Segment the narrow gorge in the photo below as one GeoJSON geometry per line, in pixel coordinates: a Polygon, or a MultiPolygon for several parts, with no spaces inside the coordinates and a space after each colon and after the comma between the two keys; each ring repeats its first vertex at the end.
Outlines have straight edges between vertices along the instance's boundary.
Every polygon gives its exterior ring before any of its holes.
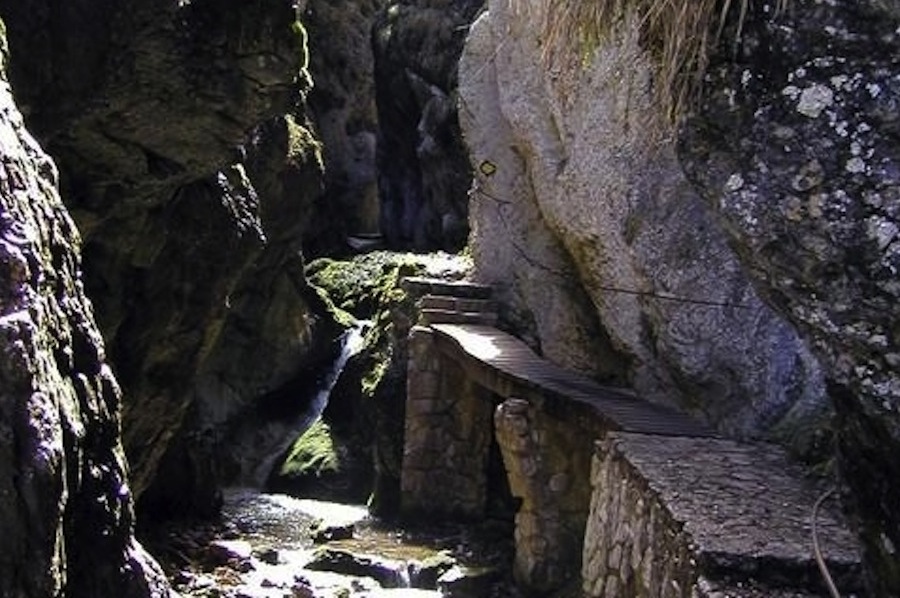
{"type": "Polygon", "coordinates": [[[225,596],[706,597],[900,596],[900,277],[900,4],[893,0],[0,0],[0,534],[0,598],[225,596]]]}

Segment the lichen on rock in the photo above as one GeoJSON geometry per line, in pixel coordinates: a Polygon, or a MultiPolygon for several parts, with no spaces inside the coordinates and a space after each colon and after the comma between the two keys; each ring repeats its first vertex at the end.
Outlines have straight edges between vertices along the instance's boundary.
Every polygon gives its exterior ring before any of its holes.
{"type": "Polygon", "coordinates": [[[88,596],[161,597],[169,594],[168,584],[152,559],[133,538],[133,503],[119,430],[121,419],[121,392],[108,364],[91,305],[84,292],[81,268],[81,237],[59,196],[56,166],[27,131],[6,80],[7,51],[4,27],[0,25],[0,182],[0,426],[0,533],[5,541],[0,560],[0,596],[88,596]]]}
{"type": "Polygon", "coordinates": [[[886,3],[840,1],[825,3],[804,2],[772,23],[753,11],[747,21],[737,53],[720,51],[710,68],[702,105],[687,122],[680,137],[681,160],[689,176],[705,196],[760,293],[795,325],[823,362],[836,415],[835,426],[841,476],[850,486],[847,502],[855,512],[866,547],[874,595],[896,595],[900,590],[900,520],[893,505],[900,504],[899,471],[895,456],[900,444],[900,381],[897,344],[900,253],[896,240],[900,215],[900,175],[897,108],[899,93],[897,14],[886,9],[886,3]]]}

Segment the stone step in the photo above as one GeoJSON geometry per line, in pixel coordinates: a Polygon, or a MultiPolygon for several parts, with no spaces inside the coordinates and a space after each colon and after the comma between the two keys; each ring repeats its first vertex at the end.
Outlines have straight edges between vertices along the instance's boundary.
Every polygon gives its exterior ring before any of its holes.
{"type": "Polygon", "coordinates": [[[441,309],[428,309],[420,309],[420,315],[419,322],[421,325],[444,324],[469,324],[485,326],[495,326],[497,322],[498,316],[496,312],[470,311],[461,311],[441,309]]]}
{"type": "Polygon", "coordinates": [[[496,304],[493,300],[487,299],[478,299],[462,298],[446,295],[434,295],[430,294],[422,297],[419,303],[420,308],[425,309],[433,309],[450,311],[469,312],[496,312],[497,308],[496,304]]]}
{"type": "MultiPolygon", "coordinates": [[[[636,583],[651,595],[668,595],[662,589],[677,586],[688,595],[715,597],[756,598],[762,596],[789,596],[824,595],[825,587],[815,560],[811,532],[813,506],[823,490],[821,481],[810,478],[777,447],[765,443],[746,444],[719,438],[668,437],[617,432],[598,442],[592,469],[593,498],[585,536],[583,576],[591,590],[586,596],[603,596],[636,583]]],[[[817,516],[819,542],[835,581],[844,596],[864,595],[858,542],[833,499],[824,503],[817,516]]]]}
{"type": "Polygon", "coordinates": [[[492,292],[492,287],[468,281],[449,281],[442,279],[423,277],[405,277],[401,283],[402,289],[419,296],[430,295],[443,295],[461,298],[480,299],[490,299],[492,292]]]}

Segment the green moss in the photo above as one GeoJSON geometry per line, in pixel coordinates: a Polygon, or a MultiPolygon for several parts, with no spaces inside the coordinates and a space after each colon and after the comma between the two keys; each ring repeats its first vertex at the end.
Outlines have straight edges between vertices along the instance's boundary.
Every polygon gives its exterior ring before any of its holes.
{"type": "Polygon", "coordinates": [[[397,293],[402,293],[398,283],[403,276],[422,274],[425,268],[418,257],[411,254],[399,254],[387,252],[374,252],[357,256],[348,261],[340,261],[324,258],[310,262],[306,271],[310,283],[324,290],[336,306],[349,312],[358,318],[372,319],[390,303],[395,302],[397,293]]]}
{"type": "Polygon", "coordinates": [[[279,470],[280,475],[287,477],[320,476],[324,473],[338,471],[340,464],[338,454],[336,450],[329,426],[318,418],[293,444],[287,457],[279,470]]]}
{"type": "Polygon", "coordinates": [[[293,21],[290,27],[297,38],[300,49],[300,56],[301,70],[307,70],[309,65],[308,34],[300,19],[298,14],[298,18],[293,21]]]}
{"type": "Polygon", "coordinates": [[[6,66],[8,50],[6,36],[6,29],[4,21],[0,18],[0,74],[4,74],[6,66]]]}
{"type": "Polygon", "coordinates": [[[324,163],[322,155],[322,145],[313,134],[310,129],[297,122],[293,115],[286,115],[285,120],[288,136],[287,157],[288,161],[296,165],[315,163],[319,170],[324,170],[324,163]]]}

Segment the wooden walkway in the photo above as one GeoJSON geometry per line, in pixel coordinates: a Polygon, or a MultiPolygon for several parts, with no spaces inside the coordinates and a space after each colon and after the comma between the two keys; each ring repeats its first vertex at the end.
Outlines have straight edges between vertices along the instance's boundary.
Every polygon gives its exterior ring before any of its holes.
{"type": "Polygon", "coordinates": [[[716,435],[711,429],[687,415],[639,398],[625,390],[603,386],[587,377],[564,369],[538,356],[520,340],[493,327],[469,324],[436,324],[430,326],[437,334],[437,342],[443,353],[453,357],[481,384],[498,394],[543,401],[541,407],[549,414],[573,418],[588,428],[600,426],[604,431],[622,431],[671,436],[711,437],[716,435]]]}

